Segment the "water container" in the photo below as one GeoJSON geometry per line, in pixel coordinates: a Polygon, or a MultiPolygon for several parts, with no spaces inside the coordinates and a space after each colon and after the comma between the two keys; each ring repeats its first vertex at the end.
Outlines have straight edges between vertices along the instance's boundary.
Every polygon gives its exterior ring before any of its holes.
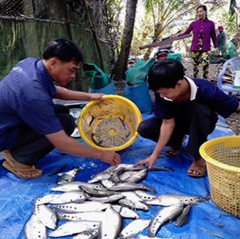
{"type": "Polygon", "coordinates": [[[234,88],[240,88],[240,68],[239,67],[235,73],[234,82],[234,88]]]}

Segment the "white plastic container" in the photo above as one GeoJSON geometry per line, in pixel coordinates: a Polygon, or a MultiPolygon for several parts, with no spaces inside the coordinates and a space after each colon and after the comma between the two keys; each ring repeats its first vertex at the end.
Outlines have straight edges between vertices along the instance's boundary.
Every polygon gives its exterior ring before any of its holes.
{"type": "Polygon", "coordinates": [[[239,67],[235,73],[234,81],[233,86],[234,84],[234,88],[240,88],[240,69],[239,67]]]}

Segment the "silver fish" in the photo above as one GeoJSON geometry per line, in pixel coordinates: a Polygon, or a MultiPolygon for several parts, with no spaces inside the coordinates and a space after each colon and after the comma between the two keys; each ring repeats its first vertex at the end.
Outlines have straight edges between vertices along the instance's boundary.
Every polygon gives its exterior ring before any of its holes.
{"type": "Polygon", "coordinates": [[[98,190],[94,188],[90,187],[88,187],[81,185],[83,186],[79,186],[80,190],[81,189],[89,195],[91,196],[102,197],[114,195],[116,194],[115,192],[108,190],[104,189],[106,190],[98,190]]]}
{"type": "Polygon", "coordinates": [[[69,191],[80,190],[79,186],[86,186],[94,188],[98,190],[104,190],[105,188],[102,184],[98,183],[100,184],[91,184],[79,181],[74,181],[72,182],[66,183],[58,186],[56,187],[51,188],[51,191],[58,191],[65,192],[69,191]]]}
{"type": "Polygon", "coordinates": [[[78,191],[74,190],[76,191],[71,191],[60,194],[50,194],[40,197],[39,196],[35,202],[36,205],[44,204],[48,203],[53,204],[60,204],[72,202],[76,202],[80,203],[85,201],[86,200],[86,196],[84,192],[81,192],[79,189],[78,191]]]}
{"type": "Polygon", "coordinates": [[[72,239],[96,239],[98,235],[98,230],[89,230],[75,235],[72,237],[72,239]]]}
{"type": "Polygon", "coordinates": [[[143,170],[137,171],[126,171],[122,174],[119,177],[122,182],[133,182],[135,183],[143,180],[147,175],[148,169],[146,168],[141,169],[143,170]]]}
{"type": "Polygon", "coordinates": [[[105,210],[108,206],[108,204],[100,202],[88,201],[81,203],[69,203],[57,205],[51,205],[51,208],[65,212],[72,212],[74,213],[79,212],[83,212],[100,211],[105,210]]]}
{"type": "Polygon", "coordinates": [[[121,199],[118,201],[119,205],[125,206],[130,208],[133,209],[137,209],[141,210],[148,211],[149,209],[147,205],[139,201],[133,201],[126,198],[122,199],[121,199]]]}
{"type": "Polygon", "coordinates": [[[100,225],[98,238],[101,239],[116,239],[119,232],[121,228],[121,221],[122,223],[121,217],[110,205],[106,210],[104,216],[104,217],[100,225]]]}
{"type": "Polygon", "coordinates": [[[112,187],[108,188],[109,190],[118,191],[127,191],[142,190],[146,190],[150,191],[154,193],[156,193],[156,190],[153,188],[144,184],[140,184],[129,182],[127,183],[119,183],[112,187]]]}
{"type": "Polygon", "coordinates": [[[65,223],[59,226],[56,230],[52,231],[49,235],[49,237],[60,237],[72,235],[86,231],[91,230],[98,230],[100,224],[99,222],[87,221],[83,221],[79,220],[81,221],[68,221],[65,223]]]}
{"type": "Polygon", "coordinates": [[[152,200],[156,198],[156,195],[149,194],[142,190],[135,190],[135,193],[144,201],[152,200]]]}
{"type": "Polygon", "coordinates": [[[74,180],[75,177],[78,172],[79,172],[80,168],[78,167],[74,167],[73,169],[67,172],[66,172],[60,176],[57,182],[59,184],[63,184],[68,183],[74,180]]]}
{"type": "Polygon", "coordinates": [[[122,217],[126,218],[139,219],[139,215],[137,214],[136,210],[133,210],[128,207],[123,206],[119,205],[112,205],[112,208],[118,212],[122,217]]]}
{"type": "Polygon", "coordinates": [[[93,212],[85,212],[71,213],[61,212],[57,212],[57,217],[64,220],[73,220],[71,221],[77,220],[94,221],[102,221],[104,213],[103,211],[95,211],[97,212],[91,211],[93,212]]]}
{"type": "Polygon", "coordinates": [[[155,237],[156,234],[160,227],[166,222],[173,219],[179,215],[182,211],[184,207],[184,204],[182,203],[178,203],[180,204],[174,204],[170,206],[160,209],[156,214],[152,220],[151,218],[150,224],[148,230],[148,236],[151,237],[155,237]]]}
{"type": "Polygon", "coordinates": [[[27,222],[24,228],[25,235],[26,239],[47,239],[46,228],[42,223],[38,217],[34,214],[32,214],[30,218],[27,222]]]}
{"type": "Polygon", "coordinates": [[[121,199],[125,197],[124,195],[120,194],[113,194],[115,195],[111,195],[106,197],[89,197],[88,199],[92,201],[97,201],[107,203],[112,203],[121,199]]]}
{"type": "Polygon", "coordinates": [[[119,239],[123,239],[132,237],[138,234],[144,230],[146,228],[147,228],[150,222],[150,220],[142,219],[136,219],[138,220],[134,220],[127,225],[121,232],[119,236],[119,239]]]}
{"type": "Polygon", "coordinates": [[[189,213],[192,206],[193,205],[189,205],[185,206],[183,210],[181,215],[176,219],[176,221],[175,225],[178,227],[180,227],[186,223],[187,217],[189,213]]]}
{"type": "Polygon", "coordinates": [[[109,179],[103,179],[102,178],[101,183],[104,187],[108,189],[110,187],[112,187],[116,184],[109,179]]]}
{"type": "Polygon", "coordinates": [[[205,201],[205,199],[197,196],[188,196],[182,195],[168,194],[165,194],[158,196],[154,199],[146,201],[146,204],[154,205],[167,206],[168,206],[179,203],[183,203],[187,205],[187,204],[191,204],[200,202],[205,201]]]}
{"type": "Polygon", "coordinates": [[[51,229],[53,229],[57,228],[56,221],[57,223],[57,217],[54,211],[50,208],[45,205],[35,205],[34,208],[34,212],[35,214],[43,224],[47,227],[51,229]]]}

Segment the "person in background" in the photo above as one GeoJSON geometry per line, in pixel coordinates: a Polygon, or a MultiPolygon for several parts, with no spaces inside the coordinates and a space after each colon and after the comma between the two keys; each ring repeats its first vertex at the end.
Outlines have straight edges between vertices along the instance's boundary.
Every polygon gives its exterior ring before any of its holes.
{"type": "Polygon", "coordinates": [[[196,8],[198,20],[192,22],[188,27],[183,33],[176,35],[180,36],[188,34],[192,32],[193,34],[191,46],[190,51],[191,51],[191,55],[193,66],[193,74],[194,78],[199,78],[199,68],[200,64],[202,64],[203,70],[203,79],[208,79],[209,69],[209,59],[211,47],[211,39],[216,50],[215,54],[217,55],[219,54],[217,37],[216,36],[215,26],[214,22],[208,19],[207,14],[207,7],[204,5],[200,5],[196,8]]]}
{"type": "Polygon", "coordinates": [[[219,26],[217,32],[217,36],[218,44],[219,52],[221,55],[221,56],[225,57],[227,55],[226,48],[227,48],[226,41],[226,34],[224,30],[224,27],[223,26],[219,26]]]}
{"type": "Polygon", "coordinates": [[[200,79],[195,78],[191,79],[186,76],[183,65],[179,61],[171,59],[166,59],[154,64],[150,70],[148,76],[148,82],[149,86],[155,93],[155,116],[145,120],[140,123],[138,129],[138,133],[143,137],[156,142],[156,146],[150,156],[137,162],[136,165],[143,164],[148,164],[148,168],[151,169],[153,165],[166,145],[170,147],[166,150],[167,156],[174,156],[180,153],[182,146],[182,141],[185,135],[189,135],[186,151],[193,157],[193,161],[186,173],[192,177],[201,177],[205,175],[206,171],[206,164],[203,158],[201,158],[199,151],[199,147],[206,141],[209,134],[212,133],[218,120],[218,114],[225,118],[236,112],[240,113],[240,106],[238,100],[226,94],[220,90],[210,82],[200,79]],[[170,150],[172,153],[168,154],[170,150]]]}
{"type": "Polygon", "coordinates": [[[97,158],[112,165],[117,165],[120,161],[120,156],[115,152],[101,151],[81,144],[69,136],[74,132],[75,124],[74,118],[69,113],[69,109],[62,105],[55,105],[52,99],[55,98],[69,100],[102,100],[102,94],[96,93],[88,93],[70,90],[63,87],[76,76],[76,71],[80,69],[83,58],[81,51],[75,43],[71,41],[63,39],[57,39],[50,42],[42,54],[43,59],[29,58],[24,59],[18,62],[13,68],[0,82],[0,89],[1,93],[0,100],[0,150],[4,152],[4,156],[3,167],[17,176],[21,178],[30,179],[42,175],[42,170],[35,168],[37,162],[55,148],[70,154],[81,157],[97,158]]]}

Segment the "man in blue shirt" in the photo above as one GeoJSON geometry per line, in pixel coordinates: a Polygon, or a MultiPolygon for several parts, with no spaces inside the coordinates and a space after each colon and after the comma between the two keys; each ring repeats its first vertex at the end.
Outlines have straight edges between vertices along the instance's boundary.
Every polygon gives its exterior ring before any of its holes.
{"type": "Polygon", "coordinates": [[[193,162],[187,172],[188,176],[197,177],[205,176],[206,168],[205,162],[201,157],[199,153],[199,147],[207,140],[207,136],[214,130],[218,118],[218,114],[225,118],[236,112],[240,112],[240,108],[238,100],[224,93],[208,81],[200,79],[190,79],[184,75],[184,67],[178,60],[163,60],[153,65],[148,74],[148,80],[149,86],[155,93],[155,116],[144,121],[138,126],[138,131],[141,136],[152,140],[157,143],[152,153],[148,158],[139,161],[136,165],[141,164],[148,164],[148,167],[151,168],[164,147],[168,144],[167,156],[174,156],[180,152],[185,134],[189,135],[187,150],[188,153],[193,156],[193,162]]]}
{"type": "Polygon", "coordinates": [[[0,100],[0,150],[4,150],[5,161],[2,166],[19,177],[28,179],[37,177],[41,175],[42,171],[34,167],[38,161],[52,150],[56,148],[70,154],[83,157],[98,158],[103,161],[114,165],[120,163],[120,157],[117,153],[113,152],[102,151],[82,145],[70,137],[75,127],[74,119],[69,113],[68,108],[60,105],[54,105],[52,99],[56,98],[68,100],[84,100],[88,101],[95,100],[102,100],[102,94],[88,93],[69,90],[58,85],[65,85],[74,78],[83,61],[83,57],[81,52],[77,45],[71,41],[59,39],[50,42],[42,54],[43,59],[27,58],[17,63],[4,79],[0,81],[0,89],[1,93],[0,100]],[[58,83],[57,87],[54,83],[58,83]]]}

